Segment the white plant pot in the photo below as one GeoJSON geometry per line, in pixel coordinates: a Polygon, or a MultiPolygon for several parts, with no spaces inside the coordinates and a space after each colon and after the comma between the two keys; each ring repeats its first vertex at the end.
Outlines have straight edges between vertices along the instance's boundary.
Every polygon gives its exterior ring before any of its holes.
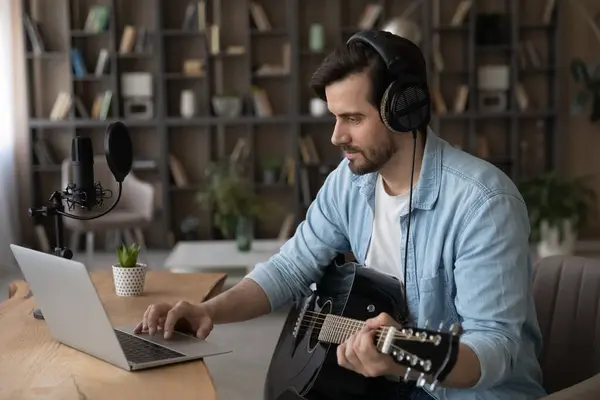
{"type": "Polygon", "coordinates": [[[570,220],[566,220],[559,226],[550,226],[547,221],[543,221],[540,228],[541,235],[541,239],[537,246],[538,257],[542,258],[559,255],[572,255],[574,251],[576,239],[577,235],[570,220]]]}
{"type": "Polygon", "coordinates": [[[118,296],[138,296],[142,294],[144,290],[145,278],[147,270],[147,265],[142,263],[137,263],[137,266],[132,268],[124,268],[117,264],[112,266],[115,291],[118,296]]]}

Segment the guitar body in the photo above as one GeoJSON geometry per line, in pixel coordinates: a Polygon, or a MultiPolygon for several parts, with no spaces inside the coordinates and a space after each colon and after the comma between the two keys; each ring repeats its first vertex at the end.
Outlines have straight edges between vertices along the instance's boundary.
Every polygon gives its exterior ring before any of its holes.
{"type": "Polygon", "coordinates": [[[375,317],[384,312],[401,321],[404,307],[401,284],[398,280],[353,263],[340,264],[332,263],[312,295],[295,304],[286,319],[268,371],[265,388],[265,400],[352,400],[397,398],[401,385],[408,389],[415,386],[401,381],[393,381],[384,377],[368,378],[339,366],[336,353],[337,345],[318,341],[319,329],[322,324],[324,314],[331,314],[362,321],[375,317]]]}

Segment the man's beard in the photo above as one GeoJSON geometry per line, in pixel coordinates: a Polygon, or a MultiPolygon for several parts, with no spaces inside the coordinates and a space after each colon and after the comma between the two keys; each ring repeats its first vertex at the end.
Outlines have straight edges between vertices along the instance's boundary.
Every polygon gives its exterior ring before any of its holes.
{"type": "Polygon", "coordinates": [[[349,146],[342,146],[342,150],[348,153],[359,153],[362,155],[362,159],[349,160],[349,167],[352,172],[357,175],[362,175],[375,172],[379,170],[389,161],[396,151],[396,147],[394,141],[390,139],[376,147],[371,148],[365,151],[349,146]]]}

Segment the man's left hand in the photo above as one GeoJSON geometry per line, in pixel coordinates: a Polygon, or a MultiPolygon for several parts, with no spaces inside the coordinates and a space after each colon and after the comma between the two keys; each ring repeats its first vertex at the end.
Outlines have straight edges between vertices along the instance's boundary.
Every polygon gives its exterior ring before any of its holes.
{"type": "Polygon", "coordinates": [[[366,377],[376,377],[384,375],[393,375],[398,368],[398,364],[393,361],[390,355],[384,354],[378,351],[375,345],[375,335],[379,328],[390,326],[399,327],[399,324],[395,321],[386,313],[382,313],[375,318],[366,321],[365,326],[337,347],[337,360],[339,365],[343,367],[356,372],[366,377]]]}

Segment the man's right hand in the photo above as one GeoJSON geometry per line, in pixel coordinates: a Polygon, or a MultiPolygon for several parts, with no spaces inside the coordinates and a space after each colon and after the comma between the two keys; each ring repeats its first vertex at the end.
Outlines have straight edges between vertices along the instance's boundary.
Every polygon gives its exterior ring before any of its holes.
{"type": "Polygon", "coordinates": [[[205,339],[213,329],[213,322],[205,307],[201,305],[194,305],[185,301],[181,301],[173,306],[166,303],[153,304],[148,307],[144,314],[143,319],[134,329],[134,333],[148,332],[151,336],[159,331],[163,331],[165,339],[171,338],[174,330],[182,330],[194,332],[198,338],[205,339]]]}

